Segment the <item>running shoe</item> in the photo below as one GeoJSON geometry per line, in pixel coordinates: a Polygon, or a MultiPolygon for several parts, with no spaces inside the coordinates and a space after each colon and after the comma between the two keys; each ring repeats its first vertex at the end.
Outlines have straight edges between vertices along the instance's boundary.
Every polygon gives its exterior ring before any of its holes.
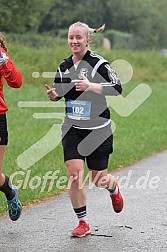
{"type": "Polygon", "coordinates": [[[118,182],[116,182],[116,185],[118,189],[118,193],[116,194],[114,194],[110,195],[111,198],[114,211],[117,213],[121,212],[123,209],[124,204],[124,200],[121,194],[119,187],[118,182]]]}
{"type": "Polygon", "coordinates": [[[80,221],[79,224],[71,233],[73,237],[78,237],[80,238],[85,236],[89,234],[91,234],[90,228],[88,224],[84,221],[80,221]]]}
{"type": "Polygon", "coordinates": [[[14,191],[15,195],[13,199],[11,200],[7,200],[8,207],[8,211],[10,219],[13,221],[15,221],[20,217],[22,209],[22,206],[18,198],[18,190],[14,187],[11,189],[14,191]]]}

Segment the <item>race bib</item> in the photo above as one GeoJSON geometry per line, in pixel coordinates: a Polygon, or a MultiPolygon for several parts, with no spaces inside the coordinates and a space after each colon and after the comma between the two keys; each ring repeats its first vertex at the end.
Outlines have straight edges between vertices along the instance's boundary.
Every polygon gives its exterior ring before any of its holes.
{"type": "Polygon", "coordinates": [[[91,101],[88,101],[70,100],[66,102],[67,108],[67,114],[68,118],[78,120],[90,120],[91,106],[91,101]]]}

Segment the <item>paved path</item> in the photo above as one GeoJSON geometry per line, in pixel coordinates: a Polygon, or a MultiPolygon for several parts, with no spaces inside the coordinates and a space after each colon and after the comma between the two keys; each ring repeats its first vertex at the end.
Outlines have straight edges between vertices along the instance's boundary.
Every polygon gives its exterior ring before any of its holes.
{"type": "Polygon", "coordinates": [[[71,238],[70,233],[71,229],[77,225],[77,220],[72,210],[67,192],[61,195],[28,208],[24,210],[20,219],[16,222],[12,222],[6,217],[0,217],[0,252],[29,252],[27,251],[36,252],[50,251],[59,252],[76,252],[80,251],[85,252],[127,252],[134,252],[138,251],[143,252],[166,252],[167,250],[167,150],[138,162],[131,166],[125,168],[119,171],[114,172],[114,175],[119,177],[120,182],[122,186],[122,190],[125,200],[125,204],[124,211],[119,214],[114,213],[111,207],[108,193],[103,189],[98,189],[94,187],[92,190],[87,188],[88,206],[88,214],[92,230],[92,235],[81,239],[71,238]]]}

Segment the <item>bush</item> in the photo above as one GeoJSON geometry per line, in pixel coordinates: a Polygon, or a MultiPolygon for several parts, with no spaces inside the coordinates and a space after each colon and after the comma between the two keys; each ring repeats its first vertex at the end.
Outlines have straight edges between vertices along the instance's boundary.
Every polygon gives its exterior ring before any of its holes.
{"type": "Polygon", "coordinates": [[[105,37],[109,39],[111,43],[111,48],[114,49],[134,49],[134,42],[133,35],[129,33],[125,33],[120,31],[114,30],[109,30],[105,32],[105,37]]]}
{"type": "Polygon", "coordinates": [[[40,47],[45,47],[49,48],[51,47],[55,47],[55,45],[62,45],[62,38],[60,41],[60,38],[53,35],[43,34],[44,35],[34,34],[22,34],[8,33],[10,34],[5,34],[6,37],[9,42],[10,43],[14,43],[26,45],[26,46],[39,48],[40,47]]]}
{"type": "Polygon", "coordinates": [[[62,38],[66,38],[67,40],[68,34],[68,29],[60,29],[58,32],[58,37],[62,38]]]}

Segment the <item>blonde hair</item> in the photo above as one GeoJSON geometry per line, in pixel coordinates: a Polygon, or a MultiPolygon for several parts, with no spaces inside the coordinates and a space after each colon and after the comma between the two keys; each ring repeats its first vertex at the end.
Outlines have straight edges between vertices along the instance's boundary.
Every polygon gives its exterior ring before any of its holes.
{"type": "Polygon", "coordinates": [[[95,33],[97,33],[102,32],[105,28],[105,24],[104,24],[100,27],[96,29],[92,28],[91,28],[86,24],[79,21],[75,23],[74,23],[71,25],[70,25],[69,29],[73,27],[81,27],[85,29],[86,35],[88,37],[89,37],[95,33]]]}
{"type": "Polygon", "coordinates": [[[7,52],[6,40],[5,36],[1,33],[0,34],[0,43],[2,48],[7,52]]]}

